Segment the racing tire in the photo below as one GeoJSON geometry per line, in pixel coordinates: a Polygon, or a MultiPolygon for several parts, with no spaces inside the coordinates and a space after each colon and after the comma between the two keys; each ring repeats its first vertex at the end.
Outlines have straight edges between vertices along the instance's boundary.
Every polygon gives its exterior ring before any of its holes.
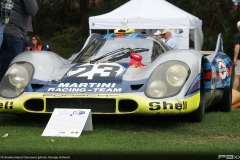
{"type": "Polygon", "coordinates": [[[231,111],[232,103],[232,88],[230,84],[230,88],[226,88],[223,94],[222,99],[215,105],[216,109],[217,107],[219,111],[224,112],[229,112],[231,111]]]}
{"type": "Polygon", "coordinates": [[[200,100],[198,109],[189,114],[188,115],[188,121],[194,123],[198,123],[202,121],[205,113],[205,92],[204,77],[203,68],[201,72],[200,85],[200,100]]]}

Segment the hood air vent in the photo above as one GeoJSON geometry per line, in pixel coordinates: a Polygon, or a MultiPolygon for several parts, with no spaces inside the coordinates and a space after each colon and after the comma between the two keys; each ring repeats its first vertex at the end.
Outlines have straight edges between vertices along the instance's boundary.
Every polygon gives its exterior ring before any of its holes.
{"type": "Polygon", "coordinates": [[[131,89],[136,91],[137,90],[141,88],[144,84],[137,84],[135,85],[131,85],[131,89]]]}

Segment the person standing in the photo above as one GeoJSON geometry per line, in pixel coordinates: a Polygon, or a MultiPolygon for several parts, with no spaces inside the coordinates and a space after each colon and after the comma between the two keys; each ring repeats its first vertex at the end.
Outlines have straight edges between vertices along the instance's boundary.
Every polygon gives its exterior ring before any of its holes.
{"type": "Polygon", "coordinates": [[[15,56],[22,52],[23,43],[23,39],[27,32],[31,17],[35,16],[38,10],[38,5],[36,1],[37,0],[14,0],[14,6],[12,10],[12,12],[9,18],[9,22],[6,26],[4,30],[2,48],[1,46],[0,53],[0,80],[1,80],[7,70],[8,67],[11,62],[15,56]]]}
{"type": "Polygon", "coordinates": [[[235,74],[234,78],[233,89],[236,89],[236,91],[238,87],[240,82],[240,53],[239,55],[240,49],[240,21],[238,21],[237,24],[237,28],[239,32],[234,35],[234,57],[233,62],[235,66],[235,74]]]}
{"type": "MultiPolygon", "coordinates": [[[[25,37],[23,39],[23,45],[22,52],[29,51],[30,51],[31,47],[30,46],[30,41],[29,43],[30,39],[29,41],[29,36],[25,35],[25,37]]],[[[30,21],[27,32],[33,32],[32,21],[31,19],[30,21]]]]}
{"type": "Polygon", "coordinates": [[[236,12],[240,2],[240,0],[232,0],[232,1],[234,4],[233,10],[232,11],[236,12]]]}
{"type": "Polygon", "coordinates": [[[171,30],[167,29],[163,30],[164,31],[160,34],[162,34],[164,39],[165,39],[165,43],[169,45],[169,46],[175,50],[178,49],[178,46],[175,39],[172,37],[171,30]]]}
{"type": "Polygon", "coordinates": [[[160,30],[157,30],[154,34],[156,37],[157,38],[162,41],[165,42],[165,39],[164,39],[160,30]]]}
{"type": "Polygon", "coordinates": [[[14,4],[13,0],[1,0],[0,7],[1,5],[0,9],[1,7],[1,19],[0,34],[0,47],[1,47],[3,39],[3,32],[6,25],[9,21],[9,19],[12,9],[14,5],[14,4]]]}
{"type": "Polygon", "coordinates": [[[236,7],[240,1],[240,0],[232,0],[232,2],[233,2],[236,7]]]}

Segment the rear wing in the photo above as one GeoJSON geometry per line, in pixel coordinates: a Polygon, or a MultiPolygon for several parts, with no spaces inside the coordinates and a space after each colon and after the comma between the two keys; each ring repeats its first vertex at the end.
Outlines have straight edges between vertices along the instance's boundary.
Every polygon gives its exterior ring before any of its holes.
{"type": "Polygon", "coordinates": [[[220,52],[223,53],[224,53],[223,46],[223,36],[221,32],[218,36],[217,42],[216,45],[215,51],[199,51],[205,56],[210,55],[214,58],[216,54],[220,52]]]}

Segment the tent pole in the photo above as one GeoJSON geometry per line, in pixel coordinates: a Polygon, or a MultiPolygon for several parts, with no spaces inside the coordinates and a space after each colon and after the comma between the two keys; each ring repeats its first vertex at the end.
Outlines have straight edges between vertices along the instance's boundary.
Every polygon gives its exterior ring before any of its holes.
{"type": "Polygon", "coordinates": [[[91,29],[89,29],[89,35],[91,35],[91,29]]]}

